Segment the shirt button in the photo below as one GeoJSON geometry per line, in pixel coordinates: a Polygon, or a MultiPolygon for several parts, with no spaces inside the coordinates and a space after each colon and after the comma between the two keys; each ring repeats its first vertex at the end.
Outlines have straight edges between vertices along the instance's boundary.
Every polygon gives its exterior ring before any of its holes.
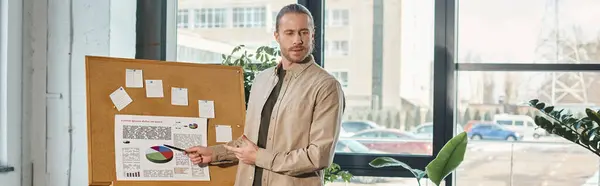
{"type": "Polygon", "coordinates": [[[273,138],[269,137],[268,140],[271,140],[273,138]]]}
{"type": "Polygon", "coordinates": [[[249,177],[250,180],[254,179],[252,178],[254,177],[249,177]]]}

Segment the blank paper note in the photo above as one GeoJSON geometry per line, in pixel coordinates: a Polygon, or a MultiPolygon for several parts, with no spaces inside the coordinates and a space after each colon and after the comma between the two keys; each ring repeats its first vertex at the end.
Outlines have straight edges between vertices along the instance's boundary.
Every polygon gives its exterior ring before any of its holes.
{"type": "Polygon", "coordinates": [[[189,89],[185,88],[172,87],[171,98],[172,96],[172,105],[187,106],[188,104],[188,90],[189,89]]]}
{"type": "Polygon", "coordinates": [[[120,87],[112,93],[111,92],[110,97],[117,110],[120,111],[128,105],[133,101],[129,95],[127,93],[123,87],[120,87]]]}
{"type": "Polygon", "coordinates": [[[198,101],[199,105],[199,117],[204,118],[213,118],[215,117],[214,108],[214,101],[210,100],[200,100],[198,101]]]}
{"type": "Polygon", "coordinates": [[[126,69],[126,87],[131,88],[142,88],[143,86],[143,74],[142,70],[136,69],[126,69]]]}
{"type": "Polygon", "coordinates": [[[146,84],[146,96],[149,98],[160,98],[164,97],[163,85],[162,80],[145,80],[146,84]]]}
{"type": "Polygon", "coordinates": [[[232,130],[231,126],[227,125],[217,125],[216,128],[216,142],[228,142],[232,140],[232,130]]]}

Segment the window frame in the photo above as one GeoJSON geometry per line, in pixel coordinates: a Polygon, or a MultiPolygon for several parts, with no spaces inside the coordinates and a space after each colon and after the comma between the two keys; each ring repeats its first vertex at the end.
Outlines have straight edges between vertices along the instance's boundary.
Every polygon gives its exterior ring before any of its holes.
{"type": "MultiPolygon", "coordinates": [[[[424,170],[425,166],[438,154],[444,144],[453,137],[456,129],[454,127],[454,88],[455,70],[454,66],[455,42],[455,0],[434,0],[435,17],[434,24],[434,51],[433,74],[434,78],[433,89],[440,89],[446,91],[434,91],[434,102],[433,140],[433,156],[421,155],[386,155],[406,163],[412,167],[424,170]]],[[[340,165],[343,169],[348,171],[357,176],[399,177],[414,177],[412,173],[402,168],[393,167],[385,168],[374,168],[367,165],[370,161],[382,155],[370,154],[344,154],[335,154],[334,162],[340,165]]],[[[298,0],[299,3],[304,5],[312,12],[314,18],[314,12],[318,12],[322,14],[325,10],[325,0],[314,1],[302,0],[298,0]]],[[[447,186],[453,186],[453,173],[445,179],[447,186]]],[[[383,0],[373,0],[375,6],[383,6],[383,0]]],[[[315,24],[323,25],[323,15],[314,19],[322,21],[315,24]]],[[[323,32],[325,28],[319,26],[317,32],[323,32]]],[[[324,46],[320,48],[317,52],[323,53],[324,46]]],[[[328,15],[328,21],[332,19],[332,15],[328,15]]],[[[318,33],[323,37],[324,33],[318,33]]],[[[322,66],[326,63],[324,60],[322,66]]]]}
{"type": "MultiPolygon", "coordinates": [[[[454,136],[455,127],[454,123],[456,87],[455,77],[458,72],[477,71],[584,71],[600,71],[600,64],[542,64],[524,63],[514,64],[498,62],[494,63],[456,63],[456,31],[457,25],[456,0],[434,0],[434,51],[433,74],[433,89],[443,91],[434,91],[433,96],[433,127],[433,156],[388,155],[408,164],[412,167],[422,169],[427,165],[440,150],[442,146],[454,136]]],[[[335,155],[334,162],[338,164],[344,169],[358,176],[403,177],[413,177],[412,173],[402,168],[372,168],[367,164],[373,159],[382,155],[373,154],[365,155],[343,153],[335,155]]],[[[176,7],[177,1],[169,1],[168,6],[158,2],[156,6],[170,7],[168,16],[161,13],[162,19],[148,18],[138,18],[138,21],[147,22],[144,26],[138,26],[138,35],[149,29],[154,29],[151,23],[161,22],[163,36],[152,35],[155,41],[159,41],[163,46],[157,48],[169,53],[169,60],[174,60],[173,50],[176,46],[176,31],[172,30],[177,28],[177,11],[176,7]],[[166,42],[164,38],[170,38],[166,42]]],[[[307,7],[312,12],[315,23],[315,48],[313,55],[319,65],[324,66],[323,47],[324,35],[324,22],[325,0],[298,0],[297,2],[307,7]]],[[[154,55],[142,52],[145,49],[155,49],[146,45],[138,39],[136,58],[164,60],[164,55],[154,55]]],[[[445,181],[447,186],[453,186],[455,174],[451,174],[445,181]]],[[[373,0],[375,6],[381,6],[382,0],[373,0]]],[[[138,4],[144,4],[144,0],[138,0],[138,4]]],[[[140,11],[138,8],[138,16],[140,11]]]]}
{"type": "Polygon", "coordinates": [[[23,158],[30,155],[26,148],[29,148],[28,139],[28,129],[23,119],[23,87],[29,84],[23,80],[23,69],[24,62],[22,58],[23,50],[22,46],[23,20],[22,2],[15,0],[0,0],[0,103],[0,180],[9,185],[22,184],[22,178],[32,177],[29,172],[25,172],[25,166],[29,159],[23,158]]]}
{"type": "MultiPolygon", "coordinates": [[[[454,36],[455,20],[455,0],[435,0],[435,13],[434,49],[433,88],[445,91],[434,91],[433,145],[433,155],[387,155],[408,164],[412,167],[422,169],[435,157],[445,143],[454,136],[454,79],[456,66],[454,62],[455,46],[454,36]]],[[[414,177],[411,172],[399,167],[379,168],[373,168],[367,163],[382,155],[374,154],[359,154],[343,153],[335,155],[334,162],[338,164],[344,169],[357,176],[398,177],[414,177]]],[[[324,66],[323,46],[325,34],[324,22],[325,0],[298,0],[297,3],[305,6],[312,13],[315,24],[315,48],[313,55],[318,65],[324,66]]],[[[142,22],[155,23],[161,20],[162,36],[154,38],[164,45],[160,48],[162,53],[169,53],[169,60],[174,60],[176,44],[176,31],[170,29],[177,29],[177,8],[170,8],[171,15],[162,15],[162,19],[137,19],[142,22]],[[164,28],[168,25],[174,28],[164,28]]],[[[165,55],[153,56],[147,53],[136,54],[135,58],[165,60],[165,55]]],[[[155,3],[162,8],[176,7],[177,2],[173,1],[169,3],[155,3]]],[[[136,49],[138,53],[150,47],[141,44],[139,39],[136,49]]],[[[383,8],[383,0],[373,0],[376,8],[383,8]]],[[[448,176],[445,181],[447,186],[452,186],[453,176],[448,176]]],[[[148,27],[140,26],[137,30],[139,34],[144,32],[148,27]]],[[[231,11],[232,28],[237,27],[233,23],[234,16],[232,6],[231,11]]],[[[382,16],[382,12],[376,11],[377,16],[382,16]]],[[[188,17],[192,14],[188,9],[188,17]]],[[[265,18],[267,13],[268,9],[265,9],[265,18]]],[[[266,18],[263,27],[267,25],[266,18]]],[[[143,0],[138,0],[138,4],[143,0]]]]}
{"type": "MultiPolygon", "coordinates": [[[[454,66],[455,42],[455,0],[435,0],[434,5],[434,45],[434,51],[433,74],[434,78],[433,89],[440,89],[446,91],[434,91],[434,98],[433,144],[433,156],[419,155],[389,155],[389,156],[404,162],[414,168],[418,168],[424,170],[425,166],[438,154],[444,144],[454,136],[454,88],[455,70],[454,66]]],[[[348,170],[355,175],[360,176],[402,177],[413,177],[412,173],[402,168],[391,167],[387,168],[372,168],[367,163],[380,155],[335,154],[334,162],[340,165],[344,170],[348,170]]],[[[453,173],[445,179],[447,186],[453,186],[453,173]]],[[[382,6],[383,0],[374,0],[375,5],[382,6]]],[[[324,7],[324,0],[320,0],[321,6],[324,7]]],[[[323,10],[315,10],[309,8],[310,12],[323,10]]]]}

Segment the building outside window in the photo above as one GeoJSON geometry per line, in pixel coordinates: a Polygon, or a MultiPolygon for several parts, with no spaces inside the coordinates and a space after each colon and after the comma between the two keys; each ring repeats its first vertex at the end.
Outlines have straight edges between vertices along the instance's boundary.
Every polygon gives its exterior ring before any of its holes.
{"type": "Polygon", "coordinates": [[[325,51],[325,55],[330,56],[347,56],[349,53],[349,42],[344,40],[345,41],[341,41],[337,40],[339,41],[325,41],[324,46],[325,51]]]}
{"type": "Polygon", "coordinates": [[[347,9],[330,9],[332,10],[327,10],[325,13],[325,19],[324,19],[327,26],[335,27],[344,26],[348,26],[349,24],[349,10],[347,9]]]}
{"type": "Polygon", "coordinates": [[[227,26],[228,9],[224,8],[204,8],[200,9],[196,9],[194,10],[195,14],[195,20],[194,20],[196,29],[197,28],[223,28],[227,26]]]}
{"type": "Polygon", "coordinates": [[[177,27],[180,28],[189,28],[189,10],[187,9],[180,9],[179,11],[178,9],[177,20],[177,27]]]}
{"type": "Polygon", "coordinates": [[[264,7],[237,7],[232,9],[233,13],[233,27],[242,28],[261,28],[266,26],[266,8],[264,7]]]}

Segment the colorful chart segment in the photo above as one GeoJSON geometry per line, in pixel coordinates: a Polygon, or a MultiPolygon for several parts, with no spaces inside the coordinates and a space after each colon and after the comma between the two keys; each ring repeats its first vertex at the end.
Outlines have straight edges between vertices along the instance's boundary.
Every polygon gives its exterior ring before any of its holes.
{"type": "Polygon", "coordinates": [[[146,157],[149,161],[154,163],[161,164],[170,162],[173,158],[174,154],[172,150],[166,147],[162,146],[152,146],[151,148],[147,149],[146,153],[146,157]]]}

